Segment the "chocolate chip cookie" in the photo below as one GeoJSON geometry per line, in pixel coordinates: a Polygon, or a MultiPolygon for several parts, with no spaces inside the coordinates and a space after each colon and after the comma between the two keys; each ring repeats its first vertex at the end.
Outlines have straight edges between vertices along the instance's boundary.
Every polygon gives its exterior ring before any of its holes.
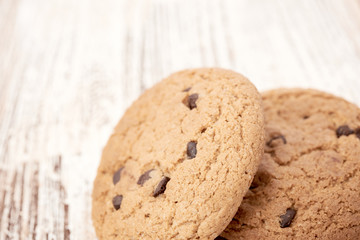
{"type": "Polygon", "coordinates": [[[281,89],[267,92],[263,94],[265,117],[266,141],[265,154],[255,178],[236,215],[225,231],[220,235],[225,239],[321,239],[327,240],[342,239],[359,239],[360,231],[360,108],[342,99],[329,94],[313,90],[291,89],[281,89]]]}
{"type": "Polygon", "coordinates": [[[213,239],[223,231],[236,212],[253,179],[264,150],[264,122],[261,96],[250,82],[240,74],[222,69],[196,69],[175,73],[145,92],[126,112],[116,127],[105,148],[94,184],[92,216],[98,239],[213,239]]]}

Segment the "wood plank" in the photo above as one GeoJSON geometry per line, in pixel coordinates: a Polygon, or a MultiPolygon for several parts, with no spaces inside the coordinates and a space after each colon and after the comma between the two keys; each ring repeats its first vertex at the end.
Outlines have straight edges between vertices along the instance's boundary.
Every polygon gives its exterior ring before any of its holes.
{"type": "Polygon", "coordinates": [[[218,0],[171,1],[163,0],[88,0],[47,0],[0,0],[0,128],[0,239],[93,239],[95,235],[91,221],[91,190],[102,148],[116,123],[124,111],[139,94],[170,73],[185,68],[207,66],[216,66],[228,68],[241,72],[250,78],[261,91],[278,87],[312,87],[334,93],[360,105],[360,80],[360,0],[274,1],[218,0]]]}

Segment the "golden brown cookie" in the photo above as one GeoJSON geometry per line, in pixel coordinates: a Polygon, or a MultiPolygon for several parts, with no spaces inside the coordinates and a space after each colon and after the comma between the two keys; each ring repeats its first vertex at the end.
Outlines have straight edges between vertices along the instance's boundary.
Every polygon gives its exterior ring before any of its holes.
{"type": "Polygon", "coordinates": [[[94,184],[92,217],[98,238],[102,240],[123,239],[213,239],[223,231],[234,215],[250,185],[263,153],[264,145],[264,126],[261,96],[250,82],[240,74],[222,69],[196,69],[175,73],[145,92],[126,112],[116,127],[105,148],[94,184]]]}
{"type": "Polygon", "coordinates": [[[360,108],[342,99],[329,94],[314,90],[292,89],[280,89],[267,92],[263,94],[265,117],[266,143],[265,154],[255,178],[236,215],[228,227],[221,235],[225,239],[322,239],[326,240],[345,239],[359,239],[360,231],[360,108]]]}

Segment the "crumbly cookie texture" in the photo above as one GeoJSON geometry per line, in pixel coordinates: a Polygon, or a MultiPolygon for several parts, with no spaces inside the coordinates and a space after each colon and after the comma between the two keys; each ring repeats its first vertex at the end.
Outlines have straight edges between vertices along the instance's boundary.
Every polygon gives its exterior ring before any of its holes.
{"type": "Polygon", "coordinates": [[[265,154],[255,178],[236,215],[221,236],[225,239],[321,239],[327,240],[344,239],[359,239],[360,231],[360,108],[342,99],[320,91],[299,89],[280,89],[267,92],[263,94],[265,118],[266,141],[265,154]]]}
{"type": "Polygon", "coordinates": [[[175,73],[145,92],[126,112],[116,127],[105,148],[94,184],[92,216],[98,239],[213,239],[223,231],[236,212],[253,179],[264,151],[264,122],[261,96],[250,82],[240,74],[222,69],[196,69],[175,73]]]}

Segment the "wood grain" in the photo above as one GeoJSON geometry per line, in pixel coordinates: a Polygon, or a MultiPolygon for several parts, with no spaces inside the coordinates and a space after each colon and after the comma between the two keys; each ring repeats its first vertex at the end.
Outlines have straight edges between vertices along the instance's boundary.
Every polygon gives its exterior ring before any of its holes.
{"type": "Polygon", "coordinates": [[[311,87],[334,93],[360,105],[360,4],[358,0],[275,1],[263,0],[252,1],[242,0],[196,0],[192,1],[168,0],[77,0],[0,0],[0,235],[0,239],[95,239],[90,216],[92,183],[103,147],[114,126],[124,111],[141,92],[173,71],[192,67],[215,66],[233,69],[247,75],[261,91],[278,87],[311,87]]]}

